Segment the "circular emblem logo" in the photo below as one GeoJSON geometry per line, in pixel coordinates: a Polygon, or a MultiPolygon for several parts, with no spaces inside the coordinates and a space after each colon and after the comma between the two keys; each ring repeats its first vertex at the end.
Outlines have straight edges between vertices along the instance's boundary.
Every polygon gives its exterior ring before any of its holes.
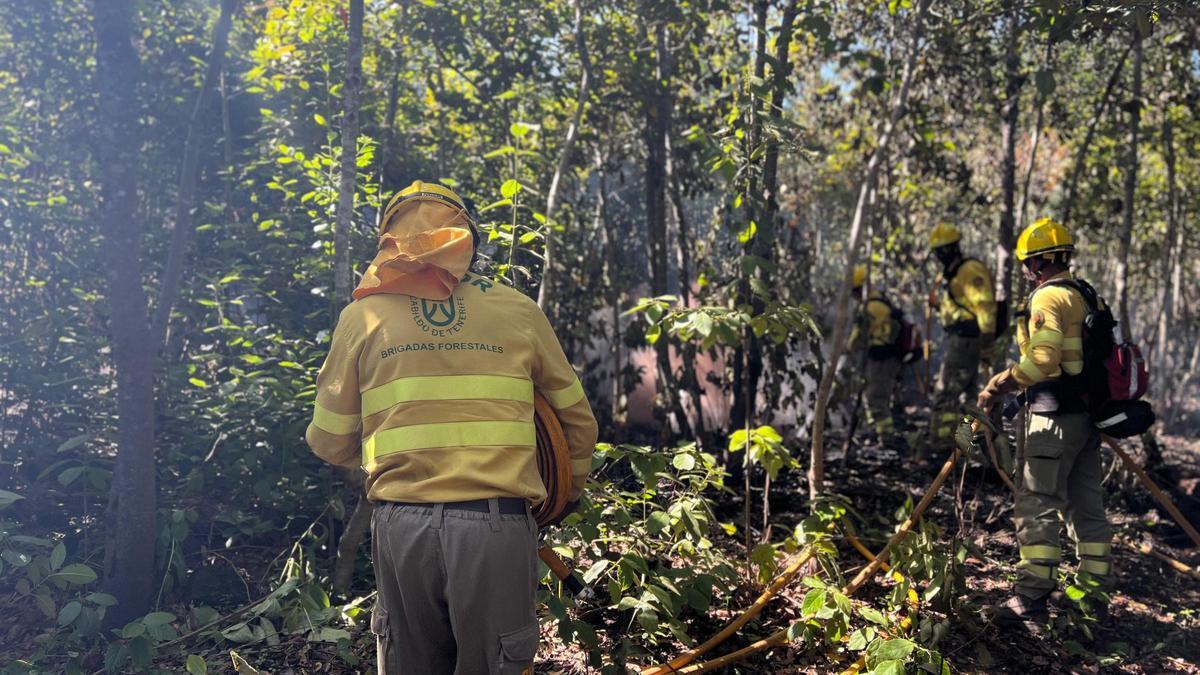
{"type": "Polygon", "coordinates": [[[425,300],[421,300],[421,307],[422,315],[429,324],[436,327],[447,327],[455,322],[457,312],[452,298],[442,302],[425,300]]]}

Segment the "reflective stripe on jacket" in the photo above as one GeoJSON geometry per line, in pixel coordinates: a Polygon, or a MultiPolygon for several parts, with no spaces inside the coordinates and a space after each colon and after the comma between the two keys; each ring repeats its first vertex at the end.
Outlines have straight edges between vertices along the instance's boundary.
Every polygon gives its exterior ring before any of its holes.
{"type": "MultiPolygon", "coordinates": [[[[1078,291],[1070,287],[1051,285],[1046,282],[1033,292],[1029,305],[1028,316],[1018,322],[1018,342],[1022,358],[1011,370],[1013,376],[1023,389],[1051,379],[1060,378],[1064,372],[1068,375],[1080,375],[1084,366],[1083,343],[1083,324],[1088,312],[1086,301],[1078,291]]],[[[1069,272],[1064,272],[1047,281],[1073,278],[1069,272]]]]}
{"type": "Polygon", "coordinates": [[[512,495],[538,503],[546,497],[536,466],[533,394],[536,388],[556,408],[570,447],[573,472],[571,499],[578,498],[589,471],[598,429],[582,386],[543,313],[527,296],[483,277],[468,274],[446,301],[425,300],[404,294],[376,294],[353,302],[343,310],[331,340],[330,352],[318,377],[314,415],[305,437],[314,451],[326,461],[343,466],[362,465],[368,473],[368,497],[378,501],[444,502],[512,495]]]}

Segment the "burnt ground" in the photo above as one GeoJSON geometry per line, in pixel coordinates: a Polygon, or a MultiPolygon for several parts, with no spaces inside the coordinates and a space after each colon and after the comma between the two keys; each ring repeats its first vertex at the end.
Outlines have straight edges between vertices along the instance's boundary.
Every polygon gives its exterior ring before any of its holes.
{"type": "MultiPolygon", "coordinates": [[[[982,607],[1009,598],[1017,558],[1009,492],[992,471],[978,464],[954,472],[925,516],[941,527],[945,540],[962,539],[970,552],[963,563],[964,586],[953,609],[941,612],[924,606],[920,614],[938,622],[949,619],[949,631],[936,646],[953,672],[974,673],[1200,673],[1200,580],[1183,575],[1155,559],[1122,547],[1114,547],[1115,584],[1108,618],[1098,623],[1081,617],[1077,604],[1065,598],[1051,606],[1052,626],[1025,630],[1002,630],[983,619],[982,607]]],[[[891,518],[906,499],[919,500],[941,464],[920,466],[889,451],[867,447],[858,451],[848,470],[835,458],[827,466],[829,483],[869,520],[860,527],[867,545],[877,549],[898,522],[891,518]]],[[[1132,540],[1153,543],[1157,550],[1200,570],[1200,551],[1181,545],[1189,541],[1122,467],[1115,467],[1106,480],[1109,516],[1117,533],[1132,540]]],[[[812,654],[791,648],[772,651],[724,671],[746,673],[838,673],[852,662],[846,654],[812,654]]],[[[1196,478],[1200,476],[1200,442],[1177,436],[1160,437],[1170,475],[1158,477],[1175,488],[1176,501],[1197,507],[1196,478]]],[[[755,621],[712,653],[714,657],[747,645],[798,618],[800,602],[807,589],[795,582],[755,621]]],[[[772,489],[772,524],[785,532],[807,515],[806,490],[800,471],[784,476],[772,489]]],[[[583,667],[579,649],[559,643],[551,631],[545,631],[539,673],[570,674],[596,672],[583,667]]],[[[728,609],[691,623],[689,634],[698,642],[707,639],[753,600],[762,588],[750,582],[736,591],[728,609]]],[[[847,579],[866,561],[846,545],[840,545],[839,566],[847,579]]],[[[660,660],[685,649],[683,644],[655,649],[660,660]]],[[[722,515],[736,523],[740,517],[740,505],[733,502],[722,515]]],[[[1064,533],[1064,571],[1072,566],[1072,549],[1064,533]]],[[[855,599],[870,599],[882,591],[879,585],[866,587],[855,599]]],[[[730,555],[745,557],[743,547],[729,539],[730,555]]],[[[1105,449],[1106,468],[1116,459],[1105,449]]],[[[1125,441],[1126,449],[1139,445],[1125,441]]]]}
{"type": "MultiPolygon", "coordinates": [[[[953,673],[1200,673],[1200,580],[1182,575],[1156,560],[1122,547],[1114,547],[1116,580],[1110,616],[1089,636],[1075,624],[1029,632],[998,629],[981,618],[982,606],[1008,598],[1016,560],[1009,493],[993,472],[978,465],[954,473],[928,511],[925,519],[941,528],[943,541],[962,540],[970,551],[963,563],[964,584],[953,609],[942,611],[923,605],[919,616],[949,623],[949,630],[937,646],[953,673]]],[[[888,451],[869,447],[860,449],[847,469],[833,456],[828,465],[828,485],[847,498],[864,518],[858,526],[866,545],[878,549],[896,524],[895,514],[907,498],[917,501],[939,468],[932,464],[919,466],[888,451]]],[[[244,663],[239,673],[373,673],[375,644],[365,626],[353,632],[348,648],[281,634],[269,641],[233,647],[244,663]]],[[[1124,470],[1117,467],[1106,480],[1109,514],[1120,535],[1153,543],[1157,549],[1195,568],[1200,568],[1200,551],[1183,546],[1189,542],[1124,470]]],[[[1179,435],[1160,437],[1168,475],[1159,478],[1175,487],[1175,498],[1187,508],[1200,508],[1200,442],[1179,435]]],[[[772,651],[725,670],[730,673],[838,673],[852,662],[846,653],[815,654],[791,647],[772,651]]],[[[764,613],[711,655],[718,656],[781,629],[800,616],[800,603],[806,589],[797,581],[771,602],[764,613]]],[[[689,635],[698,643],[719,630],[763,589],[747,572],[741,585],[724,593],[716,590],[713,611],[689,619],[689,635]]],[[[809,514],[802,469],[783,474],[772,489],[772,523],[777,539],[809,514]]],[[[576,644],[563,645],[543,607],[543,635],[536,673],[570,675],[598,672],[583,665],[585,656],[576,644]]],[[[0,664],[32,652],[40,616],[35,608],[10,606],[1,625],[0,664]],[[20,630],[26,616],[31,630],[20,630]]],[[[210,673],[233,673],[229,644],[220,646],[197,639],[156,659],[157,672],[183,672],[187,654],[205,656],[210,673]]],[[[268,589],[254,570],[273,569],[265,546],[262,551],[246,551],[229,561],[254,588],[268,589]]],[[[629,615],[586,607],[574,615],[595,625],[603,640],[629,624],[629,615]]],[[[839,574],[848,579],[865,563],[864,559],[843,543],[839,545],[839,574]]],[[[682,643],[654,645],[637,663],[644,666],[683,651],[682,643]]],[[[739,522],[742,503],[732,498],[720,504],[720,520],[739,522]]],[[[886,590],[891,583],[881,576],[854,598],[868,601],[886,590]]],[[[717,541],[733,559],[745,559],[745,552],[736,536],[717,541]]],[[[1066,600],[1051,613],[1062,622],[1078,613],[1066,600]]],[[[104,658],[98,650],[87,662],[101,668],[104,658]]],[[[1064,537],[1064,569],[1070,565],[1071,551],[1064,537]]],[[[241,584],[229,584],[238,596],[243,595],[241,584]]],[[[601,642],[606,654],[613,644],[601,642]]]]}

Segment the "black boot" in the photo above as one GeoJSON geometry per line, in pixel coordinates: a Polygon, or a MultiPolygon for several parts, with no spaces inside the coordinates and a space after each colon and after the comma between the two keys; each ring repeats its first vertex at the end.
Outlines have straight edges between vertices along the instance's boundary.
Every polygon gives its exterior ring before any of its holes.
{"type": "Polygon", "coordinates": [[[1016,594],[1002,604],[989,607],[988,616],[992,622],[1001,627],[1014,627],[1032,624],[1045,624],[1049,618],[1046,595],[1036,599],[1032,599],[1022,595],[1016,594]]]}

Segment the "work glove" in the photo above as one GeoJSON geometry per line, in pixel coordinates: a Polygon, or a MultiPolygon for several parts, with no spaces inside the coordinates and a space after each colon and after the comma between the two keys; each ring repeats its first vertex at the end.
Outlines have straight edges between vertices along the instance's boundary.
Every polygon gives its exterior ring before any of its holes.
{"type": "Polygon", "coordinates": [[[973,419],[967,415],[960,422],[955,432],[955,443],[959,450],[970,459],[978,461],[981,460],[981,456],[980,449],[983,443],[982,432],[977,432],[973,427],[973,419]]]}
{"type": "Polygon", "coordinates": [[[992,377],[985,388],[979,395],[977,399],[977,407],[985,412],[989,411],[1002,398],[1018,389],[1018,384],[1012,376],[1010,371],[1006,369],[992,377]]]}

